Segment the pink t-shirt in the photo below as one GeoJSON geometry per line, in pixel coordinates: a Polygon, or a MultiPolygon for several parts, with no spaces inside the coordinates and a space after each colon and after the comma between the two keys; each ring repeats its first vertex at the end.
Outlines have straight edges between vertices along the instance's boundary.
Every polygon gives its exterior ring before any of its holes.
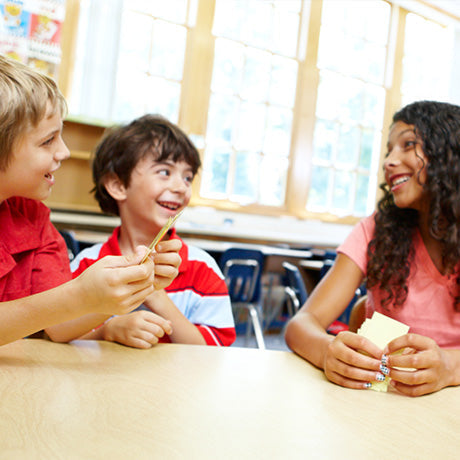
{"type": "MultiPolygon", "coordinates": [[[[407,299],[402,307],[396,308],[391,306],[384,310],[381,305],[381,294],[378,287],[368,291],[368,299],[366,307],[366,316],[370,317],[375,310],[410,326],[410,332],[430,337],[436,341],[439,346],[446,348],[460,348],[460,313],[455,310],[451,293],[457,292],[455,276],[444,276],[437,270],[428,253],[420,234],[417,230],[413,240],[415,252],[414,263],[407,281],[408,291],[407,299]]],[[[365,275],[367,270],[367,247],[373,235],[375,226],[374,215],[362,220],[352,231],[343,244],[338,247],[337,251],[346,255],[354,261],[365,275]]]]}

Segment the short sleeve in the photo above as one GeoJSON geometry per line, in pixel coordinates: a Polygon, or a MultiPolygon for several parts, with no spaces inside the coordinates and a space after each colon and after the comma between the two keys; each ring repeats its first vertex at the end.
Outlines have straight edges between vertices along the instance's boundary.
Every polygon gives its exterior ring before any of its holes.
{"type": "Polygon", "coordinates": [[[353,229],[344,242],[337,248],[337,252],[347,255],[352,260],[356,263],[365,276],[366,276],[368,259],[367,252],[368,245],[373,236],[375,227],[374,216],[369,216],[358,223],[353,229]]]}
{"type": "Polygon", "coordinates": [[[41,246],[35,250],[34,265],[32,275],[32,293],[36,293],[44,291],[65,283],[71,279],[70,264],[66,245],[62,237],[49,220],[43,223],[41,238],[41,246]]]}

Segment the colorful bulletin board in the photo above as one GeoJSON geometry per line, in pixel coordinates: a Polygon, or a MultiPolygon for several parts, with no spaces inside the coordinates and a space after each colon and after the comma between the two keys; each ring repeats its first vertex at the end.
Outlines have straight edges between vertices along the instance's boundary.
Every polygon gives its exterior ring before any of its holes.
{"type": "Polygon", "coordinates": [[[62,25],[65,14],[65,0],[0,0],[0,54],[9,56],[42,72],[56,79],[61,59],[61,51],[60,44],[62,25]]]}

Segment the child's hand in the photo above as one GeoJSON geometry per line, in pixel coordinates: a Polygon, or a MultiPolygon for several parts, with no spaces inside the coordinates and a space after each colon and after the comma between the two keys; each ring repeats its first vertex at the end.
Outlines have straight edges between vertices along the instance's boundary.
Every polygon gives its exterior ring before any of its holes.
{"type": "Polygon", "coordinates": [[[150,348],[158,342],[160,338],[164,336],[165,333],[169,335],[172,331],[171,323],[155,313],[148,311],[141,310],[129,313],[131,314],[114,317],[104,324],[104,340],[116,342],[132,347],[145,349],[150,348]]]}
{"type": "Polygon", "coordinates": [[[136,254],[131,256],[107,256],[94,263],[72,282],[77,289],[74,294],[82,306],[89,313],[115,314],[119,315],[127,313],[138,307],[153,290],[154,276],[154,262],[149,258],[145,263],[139,264],[147,248],[139,247],[136,254]]]}
{"type": "Polygon", "coordinates": [[[390,342],[384,351],[387,356],[387,366],[390,371],[389,375],[391,378],[390,384],[401,393],[411,396],[418,396],[434,392],[452,384],[452,379],[454,375],[454,367],[451,362],[449,351],[441,349],[433,339],[416,334],[409,333],[398,338],[390,342]],[[403,354],[390,355],[391,353],[404,349],[403,354]],[[397,367],[406,369],[394,369],[397,367]]]}
{"type": "Polygon", "coordinates": [[[369,382],[377,380],[377,376],[380,372],[379,368],[381,363],[382,350],[366,338],[354,333],[346,331],[338,334],[328,345],[323,361],[323,366],[326,377],[331,381],[342,386],[357,389],[367,388],[369,382]],[[369,356],[359,352],[367,353],[369,356]]]}
{"type": "Polygon", "coordinates": [[[163,289],[170,285],[177,275],[181,260],[181,259],[178,253],[182,246],[181,240],[173,239],[158,243],[152,256],[155,264],[155,273],[154,286],[155,290],[163,289]]]}

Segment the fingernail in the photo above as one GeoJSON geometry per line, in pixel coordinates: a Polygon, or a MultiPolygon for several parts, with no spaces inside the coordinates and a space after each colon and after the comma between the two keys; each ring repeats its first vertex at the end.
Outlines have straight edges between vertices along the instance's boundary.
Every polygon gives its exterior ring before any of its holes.
{"type": "Polygon", "coordinates": [[[385,381],[386,376],[380,373],[377,373],[376,376],[376,381],[381,382],[385,381]]]}
{"type": "Polygon", "coordinates": [[[386,367],[388,363],[388,356],[385,354],[383,354],[381,360],[381,364],[386,367]]]}
{"type": "Polygon", "coordinates": [[[373,385],[369,382],[365,382],[367,383],[364,383],[364,389],[370,389],[372,386],[373,385]]]}
{"type": "Polygon", "coordinates": [[[382,364],[381,363],[380,368],[381,373],[385,375],[386,376],[388,376],[390,372],[389,368],[382,364]]]}

